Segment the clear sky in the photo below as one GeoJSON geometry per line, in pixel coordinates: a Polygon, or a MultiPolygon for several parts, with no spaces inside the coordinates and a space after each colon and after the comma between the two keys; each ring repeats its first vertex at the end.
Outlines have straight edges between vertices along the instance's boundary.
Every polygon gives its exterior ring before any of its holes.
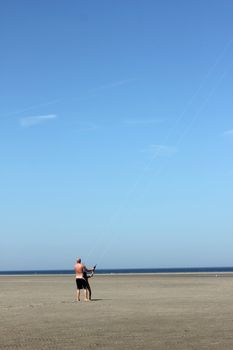
{"type": "Polygon", "coordinates": [[[233,90],[233,2],[229,0],[94,0],[90,1],[68,0],[11,0],[0,2],[0,87],[1,93],[0,116],[0,232],[0,269],[47,269],[72,268],[77,256],[81,256],[87,265],[98,264],[100,268],[141,267],[227,266],[233,266],[233,90]]]}

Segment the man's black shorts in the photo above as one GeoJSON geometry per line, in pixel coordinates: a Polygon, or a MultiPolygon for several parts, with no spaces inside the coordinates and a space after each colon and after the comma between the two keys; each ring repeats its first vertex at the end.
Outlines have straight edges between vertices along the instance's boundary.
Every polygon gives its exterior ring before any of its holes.
{"type": "Polygon", "coordinates": [[[85,279],[81,278],[76,278],[76,281],[77,289],[86,289],[87,287],[87,283],[85,279]]]}

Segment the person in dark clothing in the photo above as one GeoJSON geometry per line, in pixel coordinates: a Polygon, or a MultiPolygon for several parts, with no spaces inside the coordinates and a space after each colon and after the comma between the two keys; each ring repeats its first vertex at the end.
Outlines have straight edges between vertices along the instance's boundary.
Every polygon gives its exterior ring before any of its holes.
{"type": "Polygon", "coordinates": [[[88,299],[91,300],[92,293],[91,288],[89,283],[89,279],[93,277],[94,273],[94,271],[89,275],[88,276],[86,271],[83,272],[83,277],[86,282],[86,288],[88,291],[88,299]]]}

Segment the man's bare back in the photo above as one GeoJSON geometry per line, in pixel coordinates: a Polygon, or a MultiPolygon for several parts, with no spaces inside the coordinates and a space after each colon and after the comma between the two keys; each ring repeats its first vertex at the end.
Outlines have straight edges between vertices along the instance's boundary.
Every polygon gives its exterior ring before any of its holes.
{"type": "Polygon", "coordinates": [[[83,273],[86,269],[85,265],[80,262],[81,263],[77,262],[74,267],[75,272],[76,274],[76,278],[83,278],[83,273]]]}

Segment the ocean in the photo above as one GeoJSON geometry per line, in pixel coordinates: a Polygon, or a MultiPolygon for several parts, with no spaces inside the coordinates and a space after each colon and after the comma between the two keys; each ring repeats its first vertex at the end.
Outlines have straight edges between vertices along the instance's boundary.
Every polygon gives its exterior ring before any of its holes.
{"type": "MultiPolygon", "coordinates": [[[[111,269],[96,269],[95,274],[144,274],[173,273],[216,273],[233,272],[233,267],[191,267],[186,268],[133,268],[111,269]]],[[[0,271],[0,275],[73,275],[75,271],[71,270],[64,270],[24,270],[0,271]]]]}

